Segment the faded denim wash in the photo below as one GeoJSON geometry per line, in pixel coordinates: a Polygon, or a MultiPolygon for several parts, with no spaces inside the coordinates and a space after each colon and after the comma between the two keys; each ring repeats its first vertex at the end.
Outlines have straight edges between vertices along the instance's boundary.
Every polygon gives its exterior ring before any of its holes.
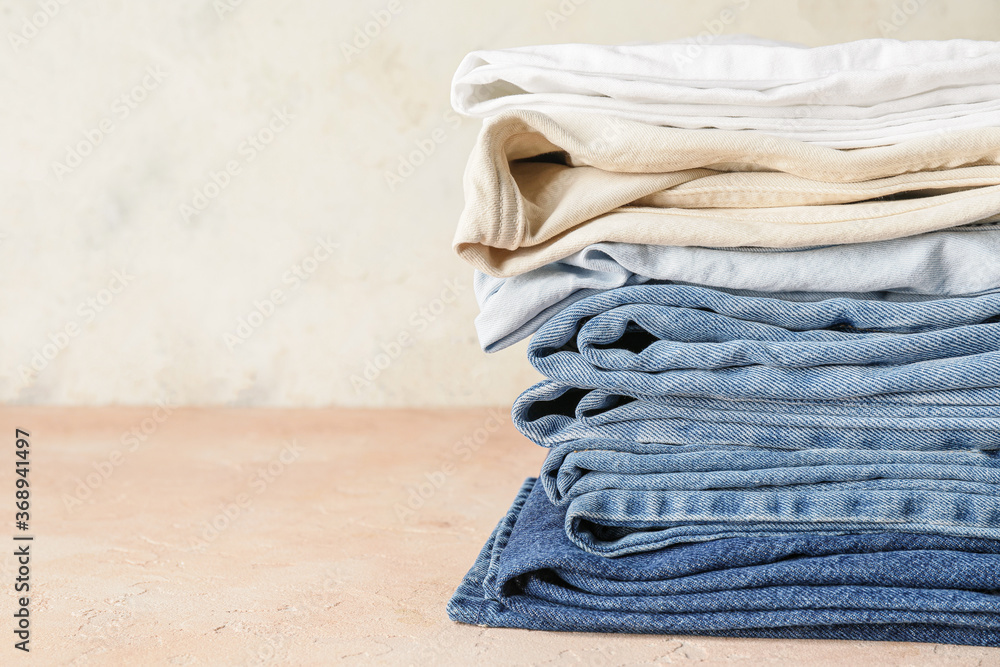
{"type": "Polygon", "coordinates": [[[992,388],[886,395],[833,401],[756,399],[674,396],[653,396],[640,401],[622,392],[581,389],[546,379],[523,392],[515,402],[511,419],[520,432],[539,445],[548,447],[585,437],[674,444],[746,445],[779,449],[834,448],[850,449],[989,450],[1000,448],[1000,389],[992,388]]]}
{"type": "MultiPolygon", "coordinates": [[[[799,401],[823,406],[863,398],[936,407],[938,392],[946,392],[944,404],[976,405],[981,391],[993,392],[1000,384],[1000,293],[908,303],[838,298],[815,302],[794,302],[769,298],[741,296],[701,287],[678,285],[637,285],[598,294],[579,301],[554,317],[533,337],[528,349],[529,362],[545,376],[569,386],[600,389],[641,399],[677,397],[720,399],[799,401]]],[[[892,431],[891,420],[883,428],[892,431]]]]}
{"type": "Polygon", "coordinates": [[[901,532],[1000,539],[1000,460],[996,452],[957,451],[937,452],[886,450],[863,451],[839,449],[780,451],[749,447],[647,444],[618,441],[582,440],[567,443],[552,450],[544,463],[540,479],[550,501],[566,507],[565,530],[570,540],[586,551],[605,556],[617,556],[679,544],[735,537],[780,537],[795,534],[851,534],[901,532]]]}
{"type": "Polygon", "coordinates": [[[779,537],[797,534],[863,534],[889,531],[1000,539],[1000,489],[994,451],[1000,448],[1000,294],[905,303],[840,298],[814,302],[795,302],[740,295],[695,286],[643,285],[614,290],[581,300],[548,322],[531,341],[528,354],[534,366],[551,378],[527,390],[515,403],[512,419],[521,432],[542,446],[554,447],[541,474],[551,502],[564,504],[567,538],[590,553],[617,556],[679,544],[735,537],[779,537]]]}

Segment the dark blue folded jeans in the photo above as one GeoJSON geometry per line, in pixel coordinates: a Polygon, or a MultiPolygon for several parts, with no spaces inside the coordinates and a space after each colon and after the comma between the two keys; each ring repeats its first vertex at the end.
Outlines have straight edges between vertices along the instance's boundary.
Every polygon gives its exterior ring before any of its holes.
{"type": "Polygon", "coordinates": [[[529,478],[506,517],[499,524],[447,607],[452,620],[481,625],[549,630],[687,634],[742,637],[819,638],[931,642],[1000,647],[1000,541],[902,533],[833,536],[808,534],[775,538],[741,537],[689,544],[613,558],[586,553],[568,540],[564,531],[565,511],[550,502],[539,484],[529,478]]]}

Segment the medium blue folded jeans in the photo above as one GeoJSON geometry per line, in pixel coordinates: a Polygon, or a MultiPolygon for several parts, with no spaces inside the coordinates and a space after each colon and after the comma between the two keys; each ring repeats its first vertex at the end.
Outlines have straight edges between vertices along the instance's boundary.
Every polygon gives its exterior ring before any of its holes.
{"type": "Polygon", "coordinates": [[[452,620],[479,625],[549,630],[681,634],[747,637],[844,639],[929,642],[989,646],[1000,645],[1000,541],[900,533],[837,536],[807,535],[772,538],[730,538],[611,558],[585,553],[566,538],[564,509],[550,503],[540,485],[528,479],[507,516],[499,524],[447,607],[452,620]]]}
{"type": "Polygon", "coordinates": [[[680,444],[744,445],[781,449],[830,448],[854,449],[993,450],[1000,448],[1000,390],[993,388],[885,395],[832,401],[778,400],[675,396],[657,396],[640,400],[626,394],[599,389],[583,389],[545,379],[521,394],[513,405],[512,420],[521,433],[539,445],[549,447],[583,438],[599,438],[641,442],[680,444]]]}
{"type": "Polygon", "coordinates": [[[1000,457],[995,453],[968,451],[931,452],[886,450],[864,451],[837,449],[785,451],[750,447],[646,444],[623,441],[577,440],[552,449],[543,466],[540,481],[550,501],[565,508],[565,532],[571,541],[588,552],[605,556],[618,556],[679,544],[735,537],[782,537],[797,534],[864,534],[890,531],[994,539],[1000,539],[1000,457]]]}
{"type": "MultiPolygon", "coordinates": [[[[976,405],[1000,386],[1000,293],[907,303],[839,298],[815,302],[796,302],[767,298],[735,295],[703,287],[675,285],[637,285],[594,295],[569,306],[538,331],[528,347],[529,362],[547,377],[573,387],[600,389],[649,401],[677,397],[761,401],[775,400],[822,406],[861,399],[934,407],[942,402],[935,397],[943,392],[948,405],[976,405]]],[[[890,433],[895,425],[890,418],[882,428],[890,433]]]]}

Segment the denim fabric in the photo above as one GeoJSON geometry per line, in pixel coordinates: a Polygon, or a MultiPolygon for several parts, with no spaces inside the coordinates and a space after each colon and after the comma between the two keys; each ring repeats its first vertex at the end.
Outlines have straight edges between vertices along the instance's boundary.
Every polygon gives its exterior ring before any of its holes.
{"type": "Polygon", "coordinates": [[[795,534],[860,534],[886,531],[1000,539],[1000,505],[993,450],[1000,449],[1000,315],[1000,293],[905,303],[841,298],[811,302],[794,302],[681,285],[639,285],[584,298],[549,321],[532,340],[527,354],[537,369],[552,378],[529,389],[514,403],[513,423],[536,443],[554,448],[543,470],[543,484],[553,502],[565,504],[568,539],[589,552],[613,557],[683,543],[738,537],[780,537],[795,534]]]}
{"type": "Polygon", "coordinates": [[[679,546],[610,559],[584,552],[566,538],[564,509],[551,504],[540,486],[529,478],[447,607],[452,620],[481,625],[545,630],[662,633],[750,637],[855,639],[1000,646],[1000,541],[898,533],[836,536],[814,535],[768,538],[733,538],[679,546]]]}
{"type": "Polygon", "coordinates": [[[579,299],[607,290],[656,280],[769,293],[776,298],[819,301],[825,293],[865,293],[884,300],[919,300],[941,296],[966,295],[1000,289],[1000,224],[983,224],[885,241],[796,249],[733,248],[727,249],[611,243],[595,244],[562,260],[511,278],[498,278],[476,271],[474,285],[481,312],[474,322],[482,347],[487,353],[503,349],[532,334],[551,317],[579,299]]]}
{"type": "Polygon", "coordinates": [[[894,394],[833,401],[787,400],[756,400],[682,396],[648,397],[644,400],[613,391],[581,389],[546,379],[523,392],[514,403],[511,419],[520,432],[537,444],[548,447],[583,438],[601,438],[640,442],[677,444],[744,445],[780,449],[825,449],[1000,450],[1000,392],[997,388],[894,394]]]}
{"type": "Polygon", "coordinates": [[[611,557],[679,544],[733,537],[776,537],[799,533],[822,534],[859,534],[892,531],[1000,539],[1000,459],[997,454],[971,451],[919,452],[892,450],[863,451],[842,449],[779,451],[737,446],[684,446],[581,439],[552,449],[543,466],[540,480],[551,502],[566,506],[565,528],[570,540],[586,551],[611,557]]]}
{"type": "MultiPolygon", "coordinates": [[[[702,287],[669,285],[637,285],[594,295],[575,303],[551,319],[532,339],[527,354],[532,365],[547,377],[575,387],[603,389],[641,399],[677,397],[788,401],[824,405],[838,401],[868,398],[935,406],[937,392],[948,392],[946,400],[973,403],[995,393],[1000,381],[1000,293],[908,303],[840,298],[814,302],[794,302],[768,298],[740,296],[702,287]]],[[[889,418],[881,429],[890,433],[896,424],[889,418]]]]}

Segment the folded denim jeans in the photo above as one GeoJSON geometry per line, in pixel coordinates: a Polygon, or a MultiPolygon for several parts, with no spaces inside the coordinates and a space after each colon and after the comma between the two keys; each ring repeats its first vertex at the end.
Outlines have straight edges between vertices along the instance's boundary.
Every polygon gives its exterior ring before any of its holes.
{"type": "Polygon", "coordinates": [[[611,242],[677,246],[789,248],[886,240],[1000,218],[1000,127],[948,132],[891,146],[843,151],[756,133],[664,128],[592,114],[543,114],[525,111],[510,112],[486,120],[472,153],[464,177],[465,205],[453,243],[456,252],[480,271],[499,277],[513,276],[561,259],[596,243],[611,242]]]}
{"type": "Polygon", "coordinates": [[[452,82],[452,105],[458,112],[483,118],[510,110],[597,112],[657,125],[694,129],[754,130],[839,148],[887,145],[948,129],[1000,125],[996,72],[1000,65],[1000,43],[963,40],[902,42],[890,39],[873,39],[813,48],[746,37],[718,35],[707,44],[692,40],[618,46],[563,44],[471,52],[461,63],[452,82]]]}
{"type": "Polygon", "coordinates": [[[564,530],[565,508],[550,503],[540,485],[529,478],[450,601],[447,609],[452,620],[478,625],[546,630],[679,634],[744,637],[839,639],[930,642],[1000,647],[1000,541],[902,533],[729,538],[609,558],[585,552],[569,541],[564,530]]]}
{"type": "MultiPolygon", "coordinates": [[[[546,377],[573,387],[599,389],[644,400],[679,397],[733,400],[793,401],[808,406],[836,405],[838,401],[863,399],[893,405],[979,405],[1000,387],[1000,293],[905,303],[845,298],[806,302],[737,295],[702,287],[682,285],[638,285],[596,294],[573,304],[547,322],[529,342],[528,361],[546,377]]],[[[889,419],[883,428],[890,432],[895,424],[889,419]]]]}
{"type": "Polygon", "coordinates": [[[773,294],[777,298],[820,301],[825,293],[873,293],[872,298],[910,300],[937,296],[970,295],[1000,288],[1000,224],[986,223],[885,241],[792,249],[744,248],[728,249],[612,243],[597,243],[561,260],[517,276],[499,279],[476,270],[473,288],[481,311],[474,322],[484,351],[495,352],[530,336],[548,319],[579,299],[604,291],[628,285],[666,281],[773,294]]]}
{"type": "Polygon", "coordinates": [[[886,531],[1000,539],[1000,506],[993,452],[1000,446],[1000,294],[904,302],[844,298],[799,302],[736,294],[688,285],[638,285],[605,292],[576,302],[543,326],[531,341],[527,355],[535,367],[550,378],[522,393],[513,409],[514,424],[534,442],[554,448],[543,469],[543,483],[553,502],[569,504],[565,517],[568,538],[586,550],[605,555],[619,555],[677,544],[742,536],[779,537],[794,534],[858,534],[886,531]]]}
{"type": "Polygon", "coordinates": [[[651,396],[640,400],[623,392],[584,389],[546,379],[523,392],[513,404],[512,419],[516,429],[538,445],[552,447],[580,439],[606,439],[636,442],[690,445],[740,445],[786,450],[809,449],[842,449],[978,450],[991,451],[1000,449],[1000,390],[994,388],[896,394],[830,401],[758,399],[678,396],[651,396]]]}
{"type": "Polygon", "coordinates": [[[601,440],[576,440],[552,449],[543,466],[540,479],[550,502],[565,506],[565,530],[570,540],[588,552],[606,556],[619,556],[673,545],[735,537],[781,537],[800,533],[833,535],[899,532],[1000,539],[1000,459],[996,452],[822,449],[783,451],[728,445],[670,445],[601,440]]]}

